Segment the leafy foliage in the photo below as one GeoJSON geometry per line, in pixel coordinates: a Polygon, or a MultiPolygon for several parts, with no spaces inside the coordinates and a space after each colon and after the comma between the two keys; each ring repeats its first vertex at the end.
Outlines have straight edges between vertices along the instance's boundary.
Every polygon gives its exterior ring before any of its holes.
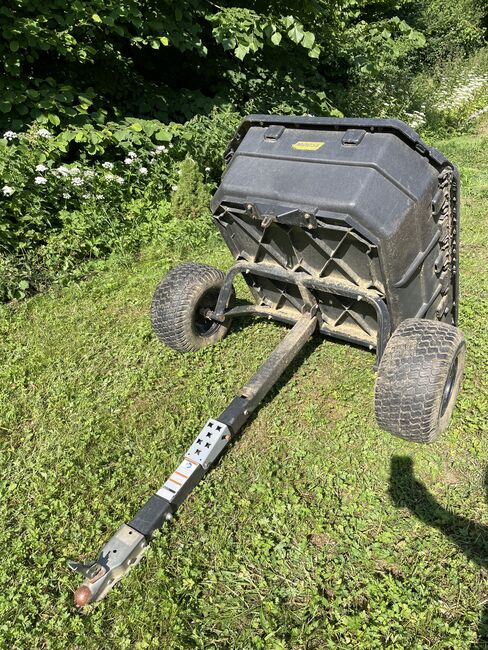
{"type": "Polygon", "coordinates": [[[156,235],[168,213],[159,207],[164,204],[168,191],[170,146],[160,145],[153,148],[119,153],[113,160],[95,164],[62,164],[63,149],[45,128],[37,128],[22,134],[9,133],[10,140],[0,138],[0,174],[3,179],[0,228],[0,299],[12,299],[45,287],[54,280],[82,277],[90,261],[103,258],[115,250],[131,251],[152,235],[148,224],[153,224],[152,237],[156,235]]]}
{"type": "MultiPolygon", "coordinates": [[[[205,186],[203,176],[194,160],[187,156],[178,168],[178,184],[173,187],[174,191],[172,196],[171,205],[171,210],[172,216],[178,219],[194,219],[209,213],[209,207],[210,195],[208,190],[205,186]]],[[[210,167],[205,170],[210,172],[210,167]]]]}
{"type": "MultiPolygon", "coordinates": [[[[0,8],[0,131],[0,247],[2,275],[0,299],[11,298],[45,286],[55,278],[82,277],[87,262],[104,257],[123,245],[134,249],[156,225],[152,217],[175,183],[177,167],[188,154],[205,174],[205,183],[216,183],[222,171],[222,152],[234,128],[245,113],[268,112],[291,114],[399,116],[417,128],[454,128],[468,117],[466,105],[479,109],[486,90],[477,84],[487,71],[486,58],[478,56],[486,25],[486,6],[471,0],[460,0],[456,5],[438,0],[377,0],[230,1],[222,5],[208,0],[103,2],[96,0],[66,4],[58,0],[14,2],[6,0],[0,8]],[[462,106],[449,106],[449,95],[442,96],[439,90],[449,86],[454,94],[466,92],[460,79],[464,73],[471,81],[468,90],[475,94],[462,106]],[[121,163],[132,151],[137,151],[140,165],[153,171],[143,178],[121,163]],[[107,179],[101,164],[117,162],[122,183],[107,179]],[[55,171],[59,167],[84,171],[79,185],[55,171]],[[167,149],[164,165],[154,164],[151,155],[160,147],[167,149]],[[477,61],[475,70],[464,64],[466,55],[477,61]],[[48,168],[36,182],[38,164],[48,168]]],[[[190,201],[180,191],[172,201],[190,201]]]]}
{"type": "Polygon", "coordinates": [[[184,0],[180,3],[129,0],[123,4],[96,0],[66,6],[58,0],[46,0],[41,6],[31,0],[19,4],[8,0],[0,7],[0,63],[3,73],[0,78],[0,126],[17,130],[35,120],[48,127],[71,126],[66,136],[87,144],[92,154],[99,153],[103,141],[112,135],[118,142],[128,137],[127,131],[168,139],[160,122],[181,121],[209,111],[216,102],[233,94],[236,108],[250,91],[246,84],[259,76],[258,70],[274,70],[279,61],[289,77],[285,85],[305,93],[324,91],[335,79],[344,84],[357,66],[370,75],[378,75],[388,62],[404,62],[419,49],[428,50],[428,58],[444,55],[447,47],[470,52],[481,42],[483,11],[470,0],[452,6],[439,0],[431,0],[420,7],[410,0],[383,0],[374,4],[363,0],[340,1],[318,0],[260,3],[234,2],[223,7],[205,0],[184,0]],[[314,86],[304,86],[299,79],[316,77],[314,86]],[[135,116],[137,121],[123,121],[135,116]]]}

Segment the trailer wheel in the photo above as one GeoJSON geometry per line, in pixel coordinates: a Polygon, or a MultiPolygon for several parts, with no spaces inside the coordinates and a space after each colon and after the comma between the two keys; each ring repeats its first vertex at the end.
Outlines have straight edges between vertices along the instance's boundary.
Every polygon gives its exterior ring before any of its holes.
{"type": "Polygon", "coordinates": [[[466,349],[464,337],[459,329],[449,324],[423,319],[406,319],[395,331],[388,342],[379,366],[375,389],[375,413],[378,424],[382,429],[411,442],[429,443],[436,439],[448,426],[461,383],[465,363],[466,349]]]}
{"type": "MultiPolygon", "coordinates": [[[[180,352],[190,352],[215,343],[225,336],[230,326],[230,321],[221,324],[205,317],[206,309],[214,309],[225,277],[223,272],[213,267],[198,263],[184,263],[169,271],[156,288],[151,305],[151,320],[153,329],[157,337],[168,346],[180,352]]],[[[234,291],[230,299],[234,300],[234,291]]]]}

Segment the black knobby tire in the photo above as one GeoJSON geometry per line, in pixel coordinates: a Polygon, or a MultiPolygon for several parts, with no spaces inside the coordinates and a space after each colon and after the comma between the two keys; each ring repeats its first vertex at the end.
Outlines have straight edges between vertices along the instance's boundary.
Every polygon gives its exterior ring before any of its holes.
{"type": "Polygon", "coordinates": [[[423,319],[406,319],[395,331],[388,342],[379,366],[375,389],[375,412],[378,425],[383,429],[406,440],[423,443],[429,443],[436,439],[448,426],[460,386],[465,362],[466,348],[463,334],[459,329],[449,324],[423,319]]]}
{"type": "Polygon", "coordinates": [[[223,272],[213,267],[198,263],[184,263],[169,271],[157,287],[153,297],[151,309],[151,321],[154,332],[163,343],[180,352],[190,352],[215,343],[225,336],[230,326],[230,322],[219,323],[206,318],[204,314],[206,309],[214,310],[225,276],[223,272]]]}

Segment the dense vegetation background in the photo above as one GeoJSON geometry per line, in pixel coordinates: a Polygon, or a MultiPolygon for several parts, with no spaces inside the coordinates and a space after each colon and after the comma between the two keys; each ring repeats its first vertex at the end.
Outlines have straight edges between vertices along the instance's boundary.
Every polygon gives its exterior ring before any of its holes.
{"type": "Polygon", "coordinates": [[[453,3],[442,0],[303,0],[214,3],[210,0],[101,2],[30,1],[19,3],[8,0],[0,8],[0,134],[0,299],[20,298],[37,289],[83,276],[112,251],[132,252],[149,239],[156,239],[166,221],[179,214],[188,217],[205,214],[209,191],[221,172],[224,145],[242,116],[248,112],[307,113],[322,115],[358,115],[399,117],[423,132],[442,132],[464,126],[468,117],[488,102],[488,58],[485,46],[488,0],[463,0],[453,3]],[[179,168],[181,161],[189,155],[195,162],[179,168]]]}

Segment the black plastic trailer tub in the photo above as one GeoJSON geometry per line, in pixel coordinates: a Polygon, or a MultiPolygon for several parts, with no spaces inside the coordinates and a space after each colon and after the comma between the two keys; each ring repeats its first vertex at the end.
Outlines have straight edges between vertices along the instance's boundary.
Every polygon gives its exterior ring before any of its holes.
{"type": "Polygon", "coordinates": [[[436,150],[427,148],[409,127],[398,121],[250,116],[241,126],[226,152],[227,169],[212,202],[212,210],[224,239],[238,261],[274,266],[282,272],[284,277],[266,278],[254,272],[244,275],[257,301],[274,310],[273,318],[295,321],[303,307],[303,300],[295,282],[289,280],[291,273],[315,280],[321,285],[313,290],[319,306],[322,333],[378,348],[380,355],[389,336],[405,318],[425,318],[453,324],[457,323],[457,249],[459,177],[456,168],[436,150]]]}

